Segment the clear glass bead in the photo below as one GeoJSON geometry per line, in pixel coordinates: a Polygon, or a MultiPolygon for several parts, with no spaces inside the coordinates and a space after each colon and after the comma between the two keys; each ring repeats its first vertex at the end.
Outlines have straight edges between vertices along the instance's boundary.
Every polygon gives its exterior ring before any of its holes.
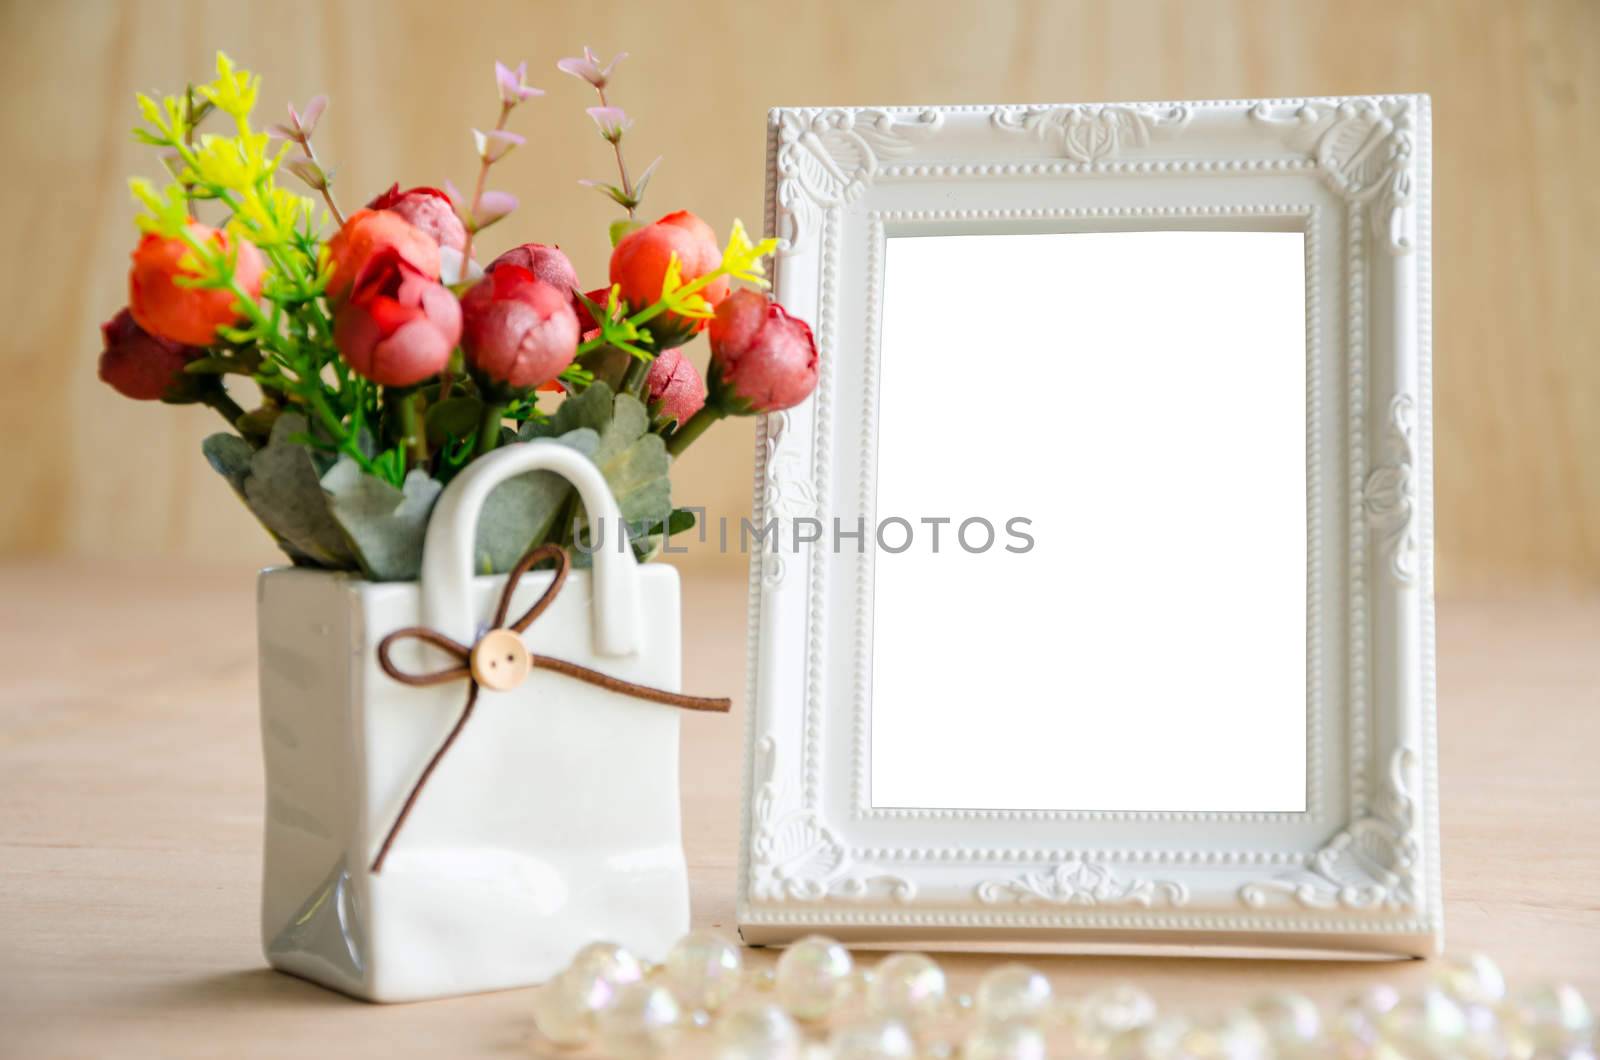
{"type": "Polygon", "coordinates": [[[962,1060],[1047,1060],[1049,1054],[1046,1036],[1035,1024],[1024,1020],[997,1021],[984,1020],[968,1034],[963,1043],[961,1053],[962,1060]]]}
{"type": "Polygon", "coordinates": [[[1149,994],[1131,984],[1123,983],[1092,992],[1085,996],[1079,1008],[1079,1022],[1082,1034],[1089,1039],[1108,1040],[1151,1023],[1156,1018],[1156,1004],[1149,994]]]}
{"type": "Polygon", "coordinates": [[[741,948],[717,933],[708,931],[693,931],[683,937],[670,950],[663,965],[665,982],[682,1004],[692,1009],[714,1012],[730,999],[738,989],[742,967],[741,948]]]}
{"type": "Polygon", "coordinates": [[[1443,1056],[1459,1056],[1467,1030],[1466,1014],[1456,1000],[1438,988],[1430,986],[1413,996],[1404,997],[1377,1021],[1378,1028],[1382,1041],[1400,1050],[1402,1055],[1443,1056]]]}
{"type": "Polygon", "coordinates": [[[662,985],[640,981],[624,985],[616,994],[610,1003],[596,1012],[595,1021],[598,1040],[606,1055],[619,1058],[649,1057],[663,1054],[670,1046],[680,1018],[680,1007],[670,991],[662,985]]]}
{"type": "Polygon", "coordinates": [[[946,995],[946,979],[943,971],[933,959],[918,953],[902,953],[890,956],[881,961],[869,983],[867,991],[867,1007],[874,1015],[901,1019],[914,1024],[934,1016],[942,1009],[946,995]]]}
{"type": "Polygon", "coordinates": [[[1494,961],[1482,954],[1470,954],[1463,956],[1446,956],[1439,961],[1434,978],[1439,987],[1456,1000],[1466,1005],[1497,1006],[1506,998],[1506,984],[1504,975],[1494,961]]]}
{"type": "Polygon", "coordinates": [[[995,968],[982,977],[976,993],[976,1006],[980,1016],[985,1021],[1001,1022],[1036,1017],[1050,1005],[1052,993],[1049,981],[1033,968],[1021,964],[1011,963],[995,968]]]}
{"type": "Polygon", "coordinates": [[[809,936],[793,944],[780,956],[776,971],[776,991],[779,1000],[786,1010],[798,1019],[806,1021],[820,1020],[830,1015],[848,992],[852,966],[850,954],[839,942],[820,936],[809,936]]]}
{"type": "Polygon", "coordinates": [[[577,1047],[587,1044],[593,1033],[593,1014],[566,976],[559,976],[535,990],[533,994],[533,1013],[536,1027],[547,1040],[564,1047],[577,1047]]]}
{"type": "Polygon", "coordinates": [[[1279,1052],[1291,1057],[1305,1056],[1314,1052],[1322,1034],[1322,1021],[1317,1005],[1304,995],[1286,992],[1266,995],[1251,1006],[1252,1014],[1275,1044],[1279,1052]]]}
{"type": "Polygon", "coordinates": [[[1515,998],[1503,1011],[1507,1032],[1514,1043],[1529,1049],[1541,1056],[1569,1053],[1583,1046],[1591,1046],[1596,1024],[1593,1012],[1579,991],[1567,984],[1542,985],[1515,998]]]}
{"type": "Polygon", "coordinates": [[[609,1005],[621,987],[642,980],[643,970],[639,960],[627,950],[613,943],[600,942],[587,945],[578,952],[562,975],[576,992],[583,1005],[591,1011],[596,1011],[609,1005]]]}
{"type": "Polygon", "coordinates": [[[737,1007],[718,1019],[714,1033],[717,1060],[800,1060],[803,1052],[803,1038],[794,1020],[776,1004],[762,1003],[737,1007]]]}
{"type": "Polygon", "coordinates": [[[909,1028],[902,1022],[892,1019],[870,1018],[847,1024],[835,1030],[828,1040],[829,1060],[916,1060],[917,1044],[909,1028]]]}

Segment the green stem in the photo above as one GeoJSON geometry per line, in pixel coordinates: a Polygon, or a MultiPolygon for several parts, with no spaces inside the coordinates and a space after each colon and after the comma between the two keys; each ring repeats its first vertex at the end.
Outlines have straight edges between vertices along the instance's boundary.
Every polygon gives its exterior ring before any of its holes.
{"type": "Polygon", "coordinates": [[[499,444],[501,436],[501,427],[505,412],[506,404],[490,401],[485,401],[479,427],[477,450],[478,456],[496,448],[499,444]]]}
{"type": "Polygon", "coordinates": [[[713,424],[724,417],[725,413],[720,408],[707,404],[673,433],[665,442],[668,453],[676,457],[713,424]]]}
{"type": "Polygon", "coordinates": [[[420,412],[423,399],[421,393],[413,389],[398,389],[391,394],[387,394],[398,417],[401,433],[401,441],[408,454],[408,468],[426,467],[429,457],[426,433],[420,412]]]}
{"type": "Polygon", "coordinates": [[[230,398],[219,385],[212,388],[207,388],[200,397],[200,402],[217,411],[230,425],[234,426],[246,413],[244,409],[230,398]]]}
{"type": "Polygon", "coordinates": [[[638,357],[633,357],[621,383],[621,392],[629,394],[637,397],[641,393],[647,379],[650,366],[650,362],[638,357]]]}

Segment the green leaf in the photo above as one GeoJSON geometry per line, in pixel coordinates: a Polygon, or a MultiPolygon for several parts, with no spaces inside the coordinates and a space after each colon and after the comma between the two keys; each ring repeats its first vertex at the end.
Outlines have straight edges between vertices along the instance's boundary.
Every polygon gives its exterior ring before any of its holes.
{"type": "Polygon", "coordinates": [[[267,445],[252,455],[249,475],[243,480],[243,493],[247,504],[263,524],[297,561],[306,560],[320,566],[338,569],[356,568],[356,557],[340,525],[333,518],[309,449],[293,439],[306,434],[307,426],[304,416],[287,412],[278,418],[267,445]]]}
{"type": "MultiPolygon", "coordinates": [[[[553,472],[535,471],[506,480],[490,493],[479,516],[474,549],[474,569],[480,573],[495,573],[510,570],[534,544],[544,541],[550,534],[573,491],[569,481],[553,472]]],[[[590,427],[578,427],[553,438],[540,439],[535,444],[560,444],[583,453],[592,459],[600,445],[600,434],[590,427]]]]}
{"type": "Polygon", "coordinates": [[[530,421],[522,425],[518,439],[526,441],[542,438],[557,438],[575,429],[588,428],[599,434],[607,429],[612,419],[613,392],[607,385],[598,382],[579,394],[570,396],[560,404],[552,415],[542,422],[530,421]]]}
{"type": "MultiPolygon", "coordinates": [[[[608,227],[611,244],[614,248],[626,236],[643,225],[629,217],[614,222],[608,227]]],[[[642,187],[637,194],[642,194],[642,187]]]]}
{"type": "Polygon", "coordinates": [[[321,485],[328,498],[329,511],[353,543],[360,566],[367,577],[376,581],[403,581],[419,578],[427,522],[443,485],[419,468],[411,470],[400,490],[381,479],[363,472],[355,460],[345,455],[321,478],[321,485]]]}
{"type": "Polygon", "coordinates": [[[202,443],[202,452],[211,467],[227,480],[241,500],[245,499],[244,484],[250,473],[251,461],[255,451],[242,437],[228,433],[218,433],[208,436],[202,443]]]}
{"type": "Polygon", "coordinates": [[[473,437],[477,431],[482,413],[483,403],[479,398],[471,396],[455,396],[430,406],[425,415],[426,430],[430,446],[437,448],[451,440],[473,437]]]}

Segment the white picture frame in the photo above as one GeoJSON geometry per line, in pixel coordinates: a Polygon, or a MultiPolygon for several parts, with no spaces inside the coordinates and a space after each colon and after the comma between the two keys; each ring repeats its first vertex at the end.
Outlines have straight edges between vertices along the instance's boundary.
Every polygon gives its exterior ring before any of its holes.
{"type": "MultiPolygon", "coordinates": [[[[766,230],[781,240],[773,275],[776,298],[815,327],[821,374],[815,397],[758,425],[753,521],[852,518],[873,509],[877,349],[886,232],[1013,232],[1185,228],[1293,228],[1304,232],[1308,479],[1306,812],[1298,813],[877,809],[868,804],[873,556],[786,543],[751,551],[749,632],[750,693],[736,921],[749,944],[781,944],[818,931],[853,944],[1255,949],[1416,957],[1437,953],[1442,936],[1436,779],[1431,425],[1430,102],[1424,95],[1081,105],[774,109],[768,118],[766,230]]],[[[1239,292],[1239,312],[1251,312],[1250,291],[1239,292]]]]}

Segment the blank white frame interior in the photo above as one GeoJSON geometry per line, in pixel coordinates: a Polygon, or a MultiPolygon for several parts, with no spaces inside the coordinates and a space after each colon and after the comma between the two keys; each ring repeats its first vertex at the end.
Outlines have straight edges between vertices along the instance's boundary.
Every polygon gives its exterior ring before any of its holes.
{"type": "MultiPolygon", "coordinates": [[[[737,920],[747,942],[780,944],[817,931],[859,944],[1255,949],[1425,957],[1442,937],[1436,782],[1431,449],[1430,108],[1425,95],[1267,101],[876,109],[779,109],[769,115],[767,229],[782,240],[774,277],[777,299],[814,325],[822,361],[817,396],[798,408],[764,418],[758,429],[755,522],[778,526],[751,563],[750,703],[737,920]],[[915,651],[892,636],[940,601],[950,623],[1030,622],[1011,661],[1025,669],[1051,647],[1072,667],[1070,634],[1038,634],[1049,599],[1031,617],[1003,587],[1004,556],[879,554],[873,530],[893,506],[920,505],[932,490],[911,471],[906,429],[926,402],[906,380],[902,347],[940,349],[937,334],[920,335],[896,279],[937,264],[940,240],[972,236],[997,270],[1004,236],[1211,232],[1219,254],[1229,233],[1276,233],[1269,282],[1181,284],[1181,272],[1153,270],[1137,293],[1150,310],[1282,337],[1286,313],[1304,321],[1292,374],[1279,360],[1196,377],[1184,385],[1226,386],[1219,416],[1192,459],[1233,491],[1190,491],[1155,476],[1149,454],[1072,437],[1041,474],[1083,461],[1085,481],[1114,481],[1119,470],[1154,480],[1166,503],[1192,513],[1180,556],[1217,555],[1228,573],[1184,581],[1169,602],[1189,618],[1248,627],[1256,612],[1304,617],[1304,641],[1260,620],[1247,657],[1226,660],[1255,697],[1286,706],[1254,716],[1242,740],[1209,696],[1145,728],[1188,729],[1191,760],[1171,759],[1172,791],[1087,770],[1079,753],[1076,786],[1052,774],[1049,747],[1087,728],[1051,715],[1000,771],[975,768],[996,755],[948,704],[919,730],[938,753],[903,753],[918,725],[905,705],[933,687],[901,662],[915,651]],[[1294,504],[1227,502],[1247,480],[1225,452],[1253,465],[1294,504]],[[1229,776],[1256,765],[1254,787],[1211,782],[1206,767],[1229,776]],[[866,525],[865,548],[830,533],[866,525]],[[816,543],[794,528],[814,519],[825,529],[816,543]]],[[[1193,649],[1169,626],[1119,648],[1124,665],[1205,671],[1228,646],[1193,649]]],[[[1140,419],[1152,388],[1109,375],[1087,377],[1145,444],[1178,444],[1160,431],[1186,410],[1140,419]]],[[[1084,542],[1149,555],[1149,513],[1112,512],[1084,542]]],[[[982,392],[950,397],[957,413],[976,413],[1018,366],[1017,356],[986,350],[982,392]]],[[[1164,701],[1160,684],[1108,683],[1084,660],[1074,701],[1121,695],[1164,701]]],[[[977,430],[965,455],[939,436],[947,463],[1014,467],[1018,456],[977,430]]],[[[1034,561],[1071,556],[1072,537],[1046,519],[1034,561]]],[[[1117,752],[1136,765],[1165,753],[1127,726],[1117,752]]],[[[1057,269],[1095,242],[1018,241],[1017,248],[1053,246],[1057,269]]],[[[993,494],[1025,516],[1043,493],[1014,485],[993,494]]],[[[1115,299],[1099,299],[1112,318],[1093,321],[1098,343],[1117,343],[1115,299]]],[[[1063,287],[1063,313],[1094,315],[1097,300],[1072,301],[1063,287]]],[[[953,501],[948,512],[894,512],[907,517],[975,514],[953,501]]],[[[1028,712],[1002,711],[1025,741],[1028,712]]],[[[958,306],[963,282],[953,276],[941,296],[958,306]]],[[[1106,254],[1139,253],[1139,240],[1120,240],[1106,254]]],[[[1191,366],[1167,362],[1162,378],[1177,381],[1191,366]]],[[[1116,603],[1114,582],[1097,599],[1116,603]]]]}

